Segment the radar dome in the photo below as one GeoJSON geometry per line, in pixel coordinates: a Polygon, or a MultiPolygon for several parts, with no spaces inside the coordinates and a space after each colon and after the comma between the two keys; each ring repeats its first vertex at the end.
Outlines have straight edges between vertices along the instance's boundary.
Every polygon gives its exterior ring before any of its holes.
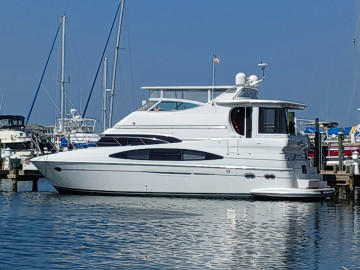
{"type": "Polygon", "coordinates": [[[258,78],[256,75],[250,75],[248,79],[250,84],[256,84],[256,81],[257,83],[259,79],[258,78]]]}
{"type": "Polygon", "coordinates": [[[235,81],[236,85],[245,85],[246,81],[246,74],[244,73],[238,73],[236,76],[235,81]]]}

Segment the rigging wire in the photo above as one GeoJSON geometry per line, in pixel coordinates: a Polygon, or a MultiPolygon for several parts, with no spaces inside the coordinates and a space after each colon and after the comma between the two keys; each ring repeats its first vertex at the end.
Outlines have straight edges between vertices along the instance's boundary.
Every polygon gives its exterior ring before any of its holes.
{"type": "Polygon", "coordinates": [[[96,73],[91,89],[89,94],[82,118],[83,116],[84,118],[89,104],[92,93],[94,89],[95,84],[99,73],[99,71],[103,61],[104,55],[106,51],[109,40],[111,36],[114,25],[121,5],[121,1],[120,1],[114,17],[110,31],[104,48],[96,73]]]}
{"type": "Polygon", "coordinates": [[[58,34],[61,26],[61,23],[60,23],[57,30],[54,40],[52,44],[51,49],[49,54],[43,71],[41,77],[40,81],[37,88],[36,93],[31,106],[28,114],[26,120],[26,124],[24,125],[27,125],[29,121],[33,108],[39,92],[44,76],[50,59],[55,43],[57,39],[58,34]]]}
{"type": "Polygon", "coordinates": [[[357,1],[357,13],[356,11],[357,17],[356,19],[357,21],[355,29],[353,41],[355,54],[355,63],[357,68],[357,72],[354,89],[356,97],[356,105],[359,109],[359,104],[357,91],[360,79],[360,55],[359,36],[359,31],[360,21],[359,16],[360,8],[359,1],[357,1]]]}

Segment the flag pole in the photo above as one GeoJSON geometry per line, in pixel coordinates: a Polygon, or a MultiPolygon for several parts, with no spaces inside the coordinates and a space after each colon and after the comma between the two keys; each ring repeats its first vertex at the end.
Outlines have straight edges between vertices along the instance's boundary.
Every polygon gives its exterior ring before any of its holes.
{"type": "Polygon", "coordinates": [[[214,45],[213,51],[213,55],[214,53],[212,60],[212,88],[211,95],[212,103],[214,106],[214,95],[215,79],[215,64],[216,52],[216,48],[214,45]]]}

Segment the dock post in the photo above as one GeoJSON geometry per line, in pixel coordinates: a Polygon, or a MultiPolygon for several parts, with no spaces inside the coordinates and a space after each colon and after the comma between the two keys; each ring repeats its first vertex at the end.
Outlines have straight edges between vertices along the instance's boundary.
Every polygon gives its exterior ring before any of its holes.
{"type": "Polygon", "coordinates": [[[32,190],[33,192],[38,191],[38,180],[34,180],[31,182],[33,182],[32,186],[32,190]]]}
{"type": "Polygon", "coordinates": [[[317,137],[318,141],[317,143],[318,145],[318,165],[319,170],[323,170],[324,168],[323,158],[322,141],[322,137],[320,131],[318,134],[318,139],[317,137]]]}
{"type": "Polygon", "coordinates": [[[318,174],[319,172],[319,164],[319,150],[321,146],[320,144],[319,146],[319,118],[315,118],[315,141],[314,158],[314,167],[318,168],[317,169],[318,174]]]}
{"type": "Polygon", "coordinates": [[[16,179],[12,179],[12,190],[13,192],[17,192],[17,180],[16,179]]]}
{"type": "Polygon", "coordinates": [[[343,169],[343,138],[344,134],[342,130],[341,132],[338,133],[338,148],[339,168],[342,172],[343,169]]]}

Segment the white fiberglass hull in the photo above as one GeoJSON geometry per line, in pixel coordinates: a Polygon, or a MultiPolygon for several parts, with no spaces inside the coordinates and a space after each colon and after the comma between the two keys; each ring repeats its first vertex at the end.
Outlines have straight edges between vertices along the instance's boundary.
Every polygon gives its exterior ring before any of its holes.
{"type": "MultiPolygon", "coordinates": [[[[294,176],[293,169],[268,168],[239,166],[230,166],[222,164],[206,164],[199,162],[179,165],[168,162],[115,162],[111,163],[56,161],[55,154],[33,159],[33,163],[60,193],[110,195],[177,196],[196,197],[248,197],[252,196],[288,198],[324,198],[332,195],[334,189],[321,187],[311,189],[305,188],[298,188],[297,180],[294,176]],[[267,175],[276,175],[276,179],[266,178],[267,175]],[[250,173],[256,178],[247,178],[250,173]],[[262,190],[262,194],[253,191],[262,190]]],[[[312,179],[316,182],[324,182],[317,179],[312,179]]]]}

